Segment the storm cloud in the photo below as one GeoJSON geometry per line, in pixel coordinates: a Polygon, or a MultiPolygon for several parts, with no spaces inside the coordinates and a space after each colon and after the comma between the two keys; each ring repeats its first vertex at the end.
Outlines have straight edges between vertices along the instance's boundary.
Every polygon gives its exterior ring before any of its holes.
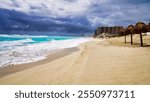
{"type": "Polygon", "coordinates": [[[150,15],[149,11],[150,7],[150,1],[148,0],[1,0],[0,3],[0,12],[2,16],[1,15],[0,25],[0,29],[1,31],[10,30],[18,30],[39,31],[46,31],[60,33],[58,32],[67,33],[79,34],[84,33],[90,33],[94,32],[94,29],[99,26],[113,26],[117,25],[126,26],[130,24],[134,24],[139,21],[146,22],[144,23],[149,23],[150,21],[150,15]]]}

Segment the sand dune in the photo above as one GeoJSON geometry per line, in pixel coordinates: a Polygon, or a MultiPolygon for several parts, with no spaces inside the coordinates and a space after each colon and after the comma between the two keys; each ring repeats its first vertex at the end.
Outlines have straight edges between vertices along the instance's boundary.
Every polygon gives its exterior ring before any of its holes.
{"type": "Polygon", "coordinates": [[[117,46],[124,44],[118,41],[122,41],[123,38],[114,38],[110,40],[93,39],[92,41],[83,44],[79,46],[80,50],[73,53],[62,58],[46,63],[36,66],[32,68],[11,74],[4,77],[0,79],[0,84],[53,84],[53,85],[57,84],[62,85],[71,84],[90,85],[94,84],[98,85],[107,84],[111,85],[122,84],[128,85],[135,84],[150,84],[150,52],[150,48],[148,47],[130,47],[117,46]]]}

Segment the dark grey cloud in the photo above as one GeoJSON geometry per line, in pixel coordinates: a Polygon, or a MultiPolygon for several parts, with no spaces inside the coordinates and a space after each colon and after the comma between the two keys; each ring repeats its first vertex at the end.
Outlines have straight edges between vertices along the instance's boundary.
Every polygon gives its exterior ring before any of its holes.
{"type": "Polygon", "coordinates": [[[0,16],[0,31],[6,33],[17,31],[38,31],[45,32],[43,31],[50,32],[64,33],[71,34],[80,34],[92,32],[94,30],[89,26],[91,26],[89,21],[83,17],[74,17],[62,18],[64,17],[54,18],[49,17],[35,16],[29,15],[19,12],[12,10],[0,9],[0,14],[2,14],[2,16],[0,16]]]}
{"type": "MultiPolygon", "coordinates": [[[[127,26],[130,24],[134,24],[139,21],[145,22],[146,24],[150,22],[150,12],[149,14],[150,6],[150,0],[88,0],[83,2],[82,0],[57,0],[56,4],[55,3],[50,6],[49,5],[49,4],[44,2],[44,0],[38,0],[40,1],[39,5],[35,0],[32,0],[37,4],[30,4],[29,2],[29,6],[25,5],[19,5],[18,0],[12,0],[12,3],[9,3],[0,1],[0,5],[6,3],[5,5],[2,5],[4,9],[5,7],[8,3],[11,9],[7,10],[2,9],[1,8],[0,13],[2,15],[0,18],[0,30],[3,31],[23,30],[24,31],[47,31],[51,32],[79,34],[82,33],[90,33],[94,32],[94,29],[99,26],[114,26],[116,25],[127,26]],[[23,10],[17,11],[20,7],[24,6],[23,10]],[[61,4],[63,1],[64,5],[61,4]],[[57,4],[61,3],[59,4],[61,5],[57,5],[57,4]],[[84,4],[82,3],[86,3],[86,5],[84,4]],[[29,27],[26,26],[29,25],[29,27]]],[[[23,1],[22,4],[24,4],[23,1]]]]}
{"type": "Polygon", "coordinates": [[[97,26],[106,25],[106,26],[108,25],[107,23],[105,24],[105,20],[106,20],[110,21],[110,25],[121,25],[126,26],[130,24],[134,24],[139,21],[142,21],[146,23],[150,22],[149,18],[150,18],[149,10],[150,8],[150,0],[108,0],[108,2],[99,3],[97,2],[93,2],[90,8],[90,13],[94,15],[93,16],[101,18],[102,21],[101,22],[97,24],[97,26]]]}
{"type": "Polygon", "coordinates": [[[113,3],[120,4],[131,4],[135,5],[140,4],[150,3],[150,0],[112,0],[113,3]]]}

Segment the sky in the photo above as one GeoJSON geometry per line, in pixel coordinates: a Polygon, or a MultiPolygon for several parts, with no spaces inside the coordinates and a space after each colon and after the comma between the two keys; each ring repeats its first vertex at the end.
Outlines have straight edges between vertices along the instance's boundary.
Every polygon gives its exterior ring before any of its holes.
{"type": "Polygon", "coordinates": [[[149,13],[150,7],[150,0],[0,0],[0,8],[2,9],[6,9],[15,11],[20,12],[32,17],[40,17],[41,22],[47,21],[52,25],[54,29],[51,29],[52,32],[58,32],[63,31],[61,32],[78,33],[90,33],[99,26],[114,26],[116,25],[125,26],[125,27],[131,24],[135,24],[136,22],[141,21],[147,24],[148,23],[150,22],[150,11],[149,13]]]}

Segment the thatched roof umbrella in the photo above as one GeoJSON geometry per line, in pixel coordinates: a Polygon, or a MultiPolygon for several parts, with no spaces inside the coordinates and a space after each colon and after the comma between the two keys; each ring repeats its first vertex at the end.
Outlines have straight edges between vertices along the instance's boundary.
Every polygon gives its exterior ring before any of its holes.
{"type": "Polygon", "coordinates": [[[147,26],[148,32],[150,32],[150,22],[147,26]]]}
{"type": "Polygon", "coordinates": [[[126,34],[131,34],[131,44],[133,44],[133,39],[134,27],[133,25],[129,25],[125,30],[126,34]]]}
{"type": "Polygon", "coordinates": [[[120,35],[122,36],[123,34],[125,37],[125,44],[126,42],[126,35],[125,30],[126,29],[122,28],[119,34],[120,35]]]}
{"type": "Polygon", "coordinates": [[[122,35],[120,36],[125,35],[125,30],[126,29],[122,28],[119,33],[119,35],[122,35]]]}
{"type": "Polygon", "coordinates": [[[140,34],[140,38],[141,46],[143,46],[143,44],[142,33],[146,33],[148,31],[147,26],[146,24],[142,22],[138,22],[138,24],[137,22],[134,28],[134,31],[135,33],[140,34]]]}

